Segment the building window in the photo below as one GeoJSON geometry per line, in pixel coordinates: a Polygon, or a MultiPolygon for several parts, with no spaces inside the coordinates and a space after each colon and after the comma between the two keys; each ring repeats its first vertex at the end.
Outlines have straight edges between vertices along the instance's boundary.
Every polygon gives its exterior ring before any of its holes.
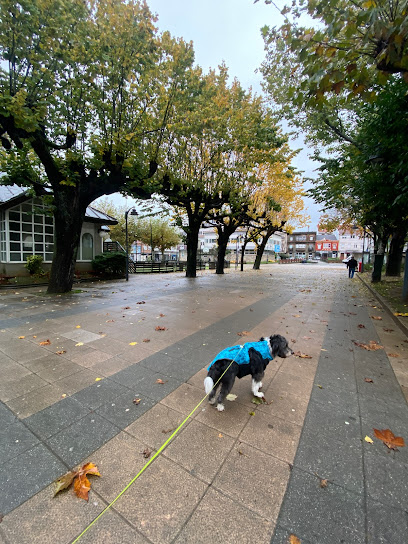
{"type": "Polygon", "coordinates": [[[306,236],[304,235],[298,235],[296,238],[297,241],[306,241],[306,236]]]}
{"type": "MultiPolygon", "coordinates": [[[[54,228],[53,223],[53,217],[46,215],[46,208],[40,199],[33,199],[33,200],[14,207],[8,210],[9,243],[9,260],[13,262],[25,262],[28,256],[33,255],[38,255],[42,256],[44,261],[48,262],[52,261],[53,253],[54,228]]],[[[6,260],[6,251],[7,247],[6,239],[5,226],[1,225],[1,260],[6,260]]]]}
{"type": "Polygon", "coordinates": [[[84,233],[82,236],[82,260],[87,261],[89,261],[93,259],[93,238],[91,234],[89,233],[84,233]]]}
{"type": "Polygon", "coordinates": [[[309,240],[312,241],[314,240],[313,234],[312,236],[309,236],[309,240]]]}

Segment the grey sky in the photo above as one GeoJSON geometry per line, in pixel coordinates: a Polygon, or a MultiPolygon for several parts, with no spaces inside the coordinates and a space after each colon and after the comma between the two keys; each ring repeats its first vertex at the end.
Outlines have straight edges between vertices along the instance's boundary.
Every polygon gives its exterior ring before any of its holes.
{"type": "MultiPolygon", "coordinates": [[[[210,68],[216,68],[223,60],[227,66],[231,77],[237,77],[243,86],[247,88],[252,87],[255,92],[261,93],[262,74],[256,72],[264,58],[264,44],[260,30],[263,25],[278,26],[283,22],[283,18],[273,5],[267,5],[261,0],[255,4],[250,0],[146,0],[149,7],[158,17],[157,25],[160,31],[168,30],[172,35],[194,43],[195,60],[206,72],[210,68]]],[[[313,177],[314,163],[307,157],[307,150],[303,150],[293,162],[298,169],[304,171],[306,176],[313,177]]],[[[315,231],[319,216],[318,207],[311,199],[306,199],[307,211],[311,217],[310,229],[315,231]]],[[[299,140],[291,144],[294,149],[303,147],[303,142],[299,140]]],[[[277,0],[277,4],[283,6],[283,0],[277,0]]]]}

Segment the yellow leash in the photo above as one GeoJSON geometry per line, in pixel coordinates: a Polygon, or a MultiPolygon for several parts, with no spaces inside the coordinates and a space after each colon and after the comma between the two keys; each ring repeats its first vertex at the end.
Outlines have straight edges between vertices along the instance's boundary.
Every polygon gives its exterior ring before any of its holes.
{"type": "MultiPolygon", "coordinates": [[[[101,518],[103,514],[107,512],[116,502],[139,477],[147,468],[158,456],[165,448],[173,438],[184,425],[191,416],[200,406],[208,396],[211,392],[218,384],[230,367],[235,360],[236,356],[231,362],[217,381],[213,386],[210,392],[206,394],[203,398],[190,413],[171,435],[152,457],[148,461],[137,474],[126,486],[112,501],[79,535],[71,544],[74,544],[101,518]]],[[[241,350],[243,346],[240,346],[241,350]]]]}

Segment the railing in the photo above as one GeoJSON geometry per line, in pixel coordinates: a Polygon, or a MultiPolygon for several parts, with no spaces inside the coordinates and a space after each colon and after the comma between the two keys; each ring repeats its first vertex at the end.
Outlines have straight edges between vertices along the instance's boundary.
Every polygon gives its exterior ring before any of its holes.
{"type": "Polygon", "coordinates": [[[119,242],[115,241],[110,241],[112,242],[104,242],[103,245],[103,252],[122,252],[126,253],[125,249],[123,247],[119,242]]]}

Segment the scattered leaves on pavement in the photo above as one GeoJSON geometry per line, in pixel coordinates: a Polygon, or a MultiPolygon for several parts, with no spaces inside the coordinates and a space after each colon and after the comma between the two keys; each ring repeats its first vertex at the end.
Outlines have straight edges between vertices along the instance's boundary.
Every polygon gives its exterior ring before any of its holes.
{"type": "Polygon", "coordinates": [[[376,341],[370,340],[368,344],[363,343],[361,342],[353,341],[353,343],[357,346],[365,349],[371,351],[380,350],[378,349],[383,349],[383,346],[379,344],[376,341]]]}
{"type": "Polygon", "coordinates": [[[395,353],[389,353],[387,354],[389,357],[398,358],[400,355],[396,353],[395,353]]]}
{"type": "Polygon", "coordinates": [[[139,343],[137,342],[130,342],[129,345],[132,346],[136,345],[139,343]]]}
{"type": "Polygon", "coordinates": [[[95,464],[91,463],[86,463],[75,471],[71,471],[59,478],[54,482],[55,486],[54,492],[54,496],[61,491],[68,488],[74,480],[74,490],[78,498],[81,498],[88,501],[88,495],[91,485],[86,475],[92,475],[101,476],[95,464]]]}
{"type": "Polygon", "coordinates": [[[289,538],[289,544],[301,544],[301,540],[296,536],[297,535],[291,534],[289,538]]]}
{"type": "Polygon", "coordinates": [[[397,316],[408,317],[408,313],[395,312],[394,315],[397,316]]]}
{"type": "Polygon", "coordinates": [[[308,340],[312,338],[312,337],[307,336],[303,336],[302,339],[308,340]]]}
{"type": "Polygon", "coordinates": [[[393,329],[388,328],[384,328],[382,329],[386,332],[392,332],[395,330],[393,329]]]}
{"type": "Polygon", "coordinates": [[[147,343],[151,341],[150,340],[149,338],[145,338],[144,340],[143,338],[143,342],[147,343]]]}
{"type": "Polygon", "coordinates": [[[363,329],[365,328],[365,325],[361,324],[358,324],[358,328],[363,329]]]}
{"type": "Polygon", "coordinates": [[[372,379],[367,377],[364,379],[365,382],[370,383],[374,383],[372,379]]]}
{"type": "Polygon", "coordinates": [[[57,353],[55,354],[61,355],[67,352],[65,351],[67,350],[59,350],[55,352],[57,353]]]}
{"type": "Polygon", "coordinates": [[[221,433],[219,433],[218,436],[219,438],[223,438],[223,434],[221,433]]]}
{"type": "Polygon", "coordinates": [[[235,401],[235,400],[237,397],[237,395],[231,393],[226,396],[226,400],[231,401],[235,401]]]}
{"type": "Polygon", "coordinates": [[[159,384],[163,384],[167,383],[167,379],[166,381],[161,380],[163,379],[158,378],[155,383],[159,384]]]}
{"type": "Polygon", "coordinates": [[[75,344],[75,347],[82,346],[84,345],[83,342],[77,342],[79,343],[75,344]]]}
{"type": "Polygon", "coordinates": [[[111,320],[106,320],[106,323],[114,322],[114,319],[109,319],[111,320]]]}
{"type": "Polygon", "coordinates": [[[366,436],[365,436],[364,440],[368,443],[373,444],[374,442],[368,435],[366,436]]]}
{"type": "Polygon", "coordinates": [[[77,330],[78,329],[82,327],[79,325],[76,326],[77,330]]]}
{"type": "Polygon", "coordinates": [[[297,351],[293,353],[293,355],[300,358],[304,358],[311,359],[312,357],[312,356],[305,354],[300,351],[297,351]]]}
{"type": "Polygon", "coordinates": [[[322,488],[326,488],[328,484],[328,480],[326,479],[320,479],[320,487],[322,488]]]}
{"type": "Polygon", "coordinates": [[[51,343],[51,342],[48,338],[47,340],[40,342],[39,341],[39,345],[43,346],[48,345],[52,344],[51,343]]]}
{"type": "Polygon", "coordinates": [[[155,329],[157,331],[163,331],[167,330],[166,327],[156,326],[155,329]]]}
{"type": "Polygon", "coordinates": [[[161,313],[160,312],[159,317],[165,317],[165,314],[161,313]]]}
{"type": "Polygon", "coordinates": [[[255,414],[256,413],[252,411],[248,413],[250,414],[248,415],[254,416],[255,414]]]}
{"type": "Polygon", "coordinates": [[[95,377],[95,382],[100,381],[103,379],[99,377],[97,377],[96,379],[95,377]]]}
{"type": "Polygon", "coordinates": [[[134,398],[133,400],[133,404],[137,405],[140,404],[141,400],[140,398],[134,398]]]}
{"type": "Polygon", "coordinates": [[[24,337],[26,336],[20,336],[17,338],[22,339],[26,338],[24,337]]]}
{"type": "Polygon", "coordinates": [[[142,304],[145,304],[145,301],[140,301],[135,304],[140,304],[138,305],[142,304]]]}
{"type": "Polygon", "coordinates": [[[147,448],[145,449],[141,452],[144,458],[149,458],[152,452],[152,451],[148,449],[150,448],[147,448]]]}
{"type": "Polygon", "coordinates": [[[126,306],[122,308],[124,310],[131,309],[130,306],[126,306]]]}
{"type": "Polygon", "coordinates": [[[241,331],[243,332],[238,332],[237,335],[242,337],[245,336],[247,336],[251,333],[248,331],[241,331]]]}
{"type": "Polygon", "coordinates": [[[374,320],[382,320],[382,317],[380,316],[372,316],[370,317],[374,320]]]}
{"type": "Polygon", "coordinates": [[[386,446],[390,449],[397,450],[398,447],[404,447],[405,443],[403,438],[395,436],[390,429],[379,430],[374,428],[374,433],[377,438],[385,443],[386,446]]]}

